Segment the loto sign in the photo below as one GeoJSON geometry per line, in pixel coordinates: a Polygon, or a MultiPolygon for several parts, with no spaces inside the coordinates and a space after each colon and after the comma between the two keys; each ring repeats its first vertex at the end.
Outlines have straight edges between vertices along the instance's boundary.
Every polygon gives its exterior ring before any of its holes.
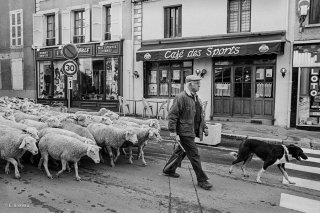
{"type": "Polygon", "coordinates": [[[318,70],[314,69],[311,69],[310,80],[310,95],[314,97],[315,96],[317,96],[319,87],[319,70],[317,69],[318,70]]]}

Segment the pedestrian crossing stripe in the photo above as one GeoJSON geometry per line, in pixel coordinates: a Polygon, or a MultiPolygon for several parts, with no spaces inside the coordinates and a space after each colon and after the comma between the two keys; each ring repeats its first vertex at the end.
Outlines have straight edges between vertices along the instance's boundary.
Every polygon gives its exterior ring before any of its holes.
{"type": "Polygon", "coordinates": [[[320,157],[318,158],[310,157],[309,156],[307,160],[305,160],[305,161],[317,163],[320,163],[320,157]]]}
{"type": "Polygon", "coordinates": [[[291,163],[286,163],[285,166],[286,169],[288,169],[300,171],[307,172],[311,173],[320,174],[320,168],[317,167],[305,166],[300,165],[291,163]]]}
{"type": "Polygon", "coordinates": [[[320,155],[320,150],[316,150],[304,148],[302,148],[303,151],[308,154],[313,154],[320,155]]]}
{"type": "Polygon", "coordinates": [[[282,207],[294,210],[306,213],[314,213],[319,212],[320,206],[320,201],[315,200],[301,197],[283,193],[281,193],[280,206],[281,207],[282,207]]]}
{"type": "Polygon", "coordinates": [[[292,181],[296,183],[296,184],[293,185],[288,183],[287,181],[283,176],[283,181],[281,181],[285,184],[286,184],[299,187],[307,188],[309,189],[316,190],[320,191],[320,182],[318,181],[316,181],[305,179],[293,177],[290,176],[290,181],[292,181]]]}

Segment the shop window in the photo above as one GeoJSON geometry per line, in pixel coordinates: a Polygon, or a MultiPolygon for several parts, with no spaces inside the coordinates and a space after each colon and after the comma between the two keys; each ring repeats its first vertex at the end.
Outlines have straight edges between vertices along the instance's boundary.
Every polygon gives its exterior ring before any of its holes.
{"type": "Polygon", "coordinates": [[[184,89],[183,85],[184,85],[186,76],[192,74],[192,61],[186,61],[184,62],[159,62],[147,63],[146,70],[146,76],[147,86],[145,94],[149,97],[174,97],[184,89]]]}
{"type": "Polygon", "coordinates": [[[164,36],[165,38],[180,37],[182,36],[182,7],[180,6],[176,6],[174,7],[170,7],[164,8],[164,36]]]}
{"type": "Polygon", "coordinates": [[[231,91],[230,83],[231,77],[231,67],[216,67],[215,70],[215,86],[214,95],[217,96],[230,97],[231,91]]]}
{"type": "Polygon", "coordinates": [[[23,12],[21,8],[20,10],[10,11],[10,45],[13,46],[22,46],[23,44],[23,12]]]}
{"type": "Polygon", "coordinates": [[[256,68],[255,79],[256,77],[255,90],[255,98],[273,98],[273,83],[274,69],[273,67],[257,66],[256,68]]]}
{"type": "Polygon", "coordinates": [[[64,73],[63,73],[61,68],[62,68],[63,61],[40,61],[42,62],[38,62],[38,98],[41,99],[62,99],[66,98],[65,78],[64,73]]]}
{"type": "Polygon", "coordinates": [[[84,43],[85,41],[85,11],[83,10],[79,11],[75,11],[74,14],[74,31],[73,42],[76,43],[84,43]]]}
{"type": "Polygon", "coordinates": [[[238,97],[247,98],[251,97],[251,67],[235,67],[234,84],[234,97],[238,97]]]}
{"type": "Polygon", "coordinates": [[[228,9],[228,33],[245,32],[250,32],[251,20],[251,0],[229,0],[228,9]]]}
{"type": "Polygon", "coordinates": [[[54,14],[52,15],[48,15],[46,16],[47,22],[47,31],[46,46],[52,46],[56,44],[55,37],[56,30],[55,23],[56,25],[55,20],[55,16],[54,14]]]}
{"type": "Polygon", "coordinates": [[[106,61],[106,100],[116,100],[118,99],[119,91],[119,62],[118,58],[107,58],[106,61]]]}
{"type": "Polygon", "coordinates": [[[315,67],[313,68],[301,68],[300,73],[300,92],[298,102],[298,125],[320,125],[320,103],[319,82],[320,84],[319,78],[320,68],[315,67]]]}
{"type": "Polygon", "coordinates": [[[320,24],[320,0],[311,0],[310,5],[310,11],[309,20],[309,24],[320,24]]]}
{"type": "Polygon", "coordinates": [[[104,40],[111,40],[111,6],[105,6],[105,25],[104,40]]]}

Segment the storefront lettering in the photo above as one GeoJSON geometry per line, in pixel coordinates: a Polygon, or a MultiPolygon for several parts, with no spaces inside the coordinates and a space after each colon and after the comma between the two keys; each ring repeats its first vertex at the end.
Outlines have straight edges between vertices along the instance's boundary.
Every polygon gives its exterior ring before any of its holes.
{"type": "Polygon", "coordinates": [[[78,47],[79,54],[80,53],[82,53],[87,54],[91,52],[91,48],[87,47],[78,47]]]}
{"type": "Polygon", "coordinates": [[[49,57],[49,52],[47,51],[40,51],[42,52],[38,52],[38,58],[49,58],[50,56],[49,57]]]}
{"type": "Polygon", "coordinates": [[[198,49],[199,50],[193,49],[192,50],[188,52],[187,57],[197,57],[201,56],[202,50],[198,49]]]}
{"type": "Polygon", "coordinates": [[[217,55],[235,55],[239,54],[240,50],[240,47],[239,47],[231,46],[233,47],[219,48],[215,48],[211,47],[207,48],[207,52],[206,55],[210,57],[210,56],[213,57],[217,55]]]}
{"type": "Polygon", "coordinates": [[[319,81],[319,70],[311,69],[310,86],[310,95],[314,97],[315,95],[316,97],[318,93],[319,81]]]}
{"type": "Polygon", "coordinates": [[[167,59],[179,59],[184,57],[184,50],[180,50],[176,51],[166,51],[165,55],[163,56],[167,59]]]}

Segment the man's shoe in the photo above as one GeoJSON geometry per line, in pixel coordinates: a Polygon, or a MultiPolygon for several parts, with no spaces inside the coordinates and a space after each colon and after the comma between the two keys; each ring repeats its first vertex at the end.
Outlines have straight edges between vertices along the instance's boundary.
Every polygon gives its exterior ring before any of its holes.
{"type": "Polygon", "coordinates": [[[207,181],[200,181],[202,182],[198,182],[198,186],[206,190],[208,190],[212,188],[214,186],[207,181]]]}
{"type": "Polygon", "coordinates": [[[174,178],[178,178],[181,176],[177,173],[162,173],[166,176],[168,176],[174,178]]]}

